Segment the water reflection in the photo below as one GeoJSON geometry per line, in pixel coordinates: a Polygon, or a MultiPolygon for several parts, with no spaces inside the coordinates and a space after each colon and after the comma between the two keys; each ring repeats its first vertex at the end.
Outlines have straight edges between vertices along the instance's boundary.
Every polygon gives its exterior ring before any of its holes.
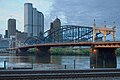
{"type": "MultiPolygon", "coordinates": [[[[90,57],[88,56],[47,56],[41,57],[37,55],[28,55],[22,56],[10,55],[8,56],[0,56],[0,67],[4,67],[4,61],[7,61],[7,66],[31,66],[31,64],[34,64],[34,67],[37,69],[66,69],[64,68],[69,69],[75,69],[73,68],[78,69],[89,69],[90,67],[90,57]]],[[[120,62],[120,57],[117,57],[117,68],[120,68],[120,64],[119,60],[120,62]]]]}
{"type": "Polygon", "coordinates": [[[38,63],[36,64],[41,63],[50,63],[50,56],[43,56],[41,57],[37,55],[29,55],[25,56],[21,55],[23,56],[10,56],[9,61],[9,62],[18,63],[31,63],[29,62],[38,63]]]}
{"type": "Polygon", "coordinates": [[[65,66],[66,66],[67,69],[74,69],[75,66],[75,69],[84,69],[82,68],[87,69],[91,68],[90,67],[90,60],[89,62],[90,57],[88,56],[53,56],[52,55],[51,60],[54,64],[59,64],[65,66]]]}

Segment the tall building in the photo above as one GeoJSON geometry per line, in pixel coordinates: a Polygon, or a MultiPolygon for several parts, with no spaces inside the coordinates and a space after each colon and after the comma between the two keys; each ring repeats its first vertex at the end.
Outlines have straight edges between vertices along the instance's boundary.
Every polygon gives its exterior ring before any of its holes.
{"type": "Polygon", "coordinates": [[[5,33],[4,38],[8,38],[8,30],[5,30],[5,33]]]}
{"type": "Polygon", "coordinates": [[[38,18],[37,15],[37,9],[35,8],[33,8],[33,36],[38,36],[37,32],[38,33],[37,29],[38,31],[38,27],[37,18],[38,18]]]}
{"type": "Polygon", "coordinates": [[[43,37],[44,29],[44,17],[43,13],[38,11],[38,15],[36,16],[38,16],[37,20],[38,26],[38,33],[37,34],[42,38],[43,37]]]}
{"type": "Polygon", "coordinates": [[[25,3],[24,6],[24,32],[28,33],[28,36],[33,36],[42,37],[44,32],[44,16],[42,12],[39,12],[35,7],[34,9],[31,3],[25,3]],[[42,32],[42,36],[41,34],[42,32]]]}
{"type": "Polygon", "coordinates": [[[25,3],[24,6],[24,32],[28,33],[28,36],[32,36],[33,34],[33,30],[32,32],[33,28],[32,30],[33,22],[33,7],[31,3],[25,3]]]}
{"type": "Polygon", "coordinates": [[[9,19],[8,22],[8,36],[10,39],[10,36],[15,36],[16,32],[16,19],[9,19]]]}
{"type": "Polygon", "coordinates": [[[60,31],[61,27],[61,23],[60,19],[57,18],[51,23],[50,28],[50,33],[48,34],[52,35],[50,37],[52,42],[60,42],[62,40],[62,36],[60,31]]]}

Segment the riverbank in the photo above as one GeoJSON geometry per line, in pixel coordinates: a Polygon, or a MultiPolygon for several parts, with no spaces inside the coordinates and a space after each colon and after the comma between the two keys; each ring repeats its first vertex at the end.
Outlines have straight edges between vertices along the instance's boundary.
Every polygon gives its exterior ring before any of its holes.
{"type": "MultiPolygon", "coordinates": [[[[61,55],[65,56],[63,55],[70,56],[89,56],[90,54],[90,49],[88,48],[79,48],[67,47],[65,48],[59,47],[55,48],[51,48],[50,50],[50,54],[53,55],[61,55]]],[[[13,55],[13,53],[0,53],[0,56],[6,56],[13,55]]],[[[34,49],[30,49],[29,52],[32,54],[36,53],[37,50],[33,48],[34,49]]],[[[120,56],[120,48],[116,49],[116,55],[119,56],[120,56]]]]}
{"type": "MultiPolygon", "coordinates": [[[[59,47],[57,48],[52,48],[50,49],[51,55],[65,55],[70,56],[68,55],[73,56],[79,55],[82,56],[89,56],[90,54],[90,49],[88,48],[74,48],[70,47],[72,48],[68,47],[64,48],[59,47]]],[[[120,56],[120,48],[116,49],[116,55],[119,56],[120,56]]]]}
{"type": "Polygon", "coordinates": [[[72,56],[76,55],[85,56],[89,56],[90,54],[88,53],[90,53],[89,49],[85,48],[87,49],[75,48],[68,48],[70,47],[64,48],[59,47],[57,48],[52,48],[50,49],[51,55],[68,55],[72,56]]]}

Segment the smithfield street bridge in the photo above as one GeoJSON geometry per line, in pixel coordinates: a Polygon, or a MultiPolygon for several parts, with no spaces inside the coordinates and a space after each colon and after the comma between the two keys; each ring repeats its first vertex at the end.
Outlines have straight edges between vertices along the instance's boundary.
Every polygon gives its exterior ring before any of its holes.
{"type": "Polygon", "coordinates": [[[39,52],[40,56],[50,56],[50,48],[53,47],[73,46],[90,46],[90,67],[93,68],[116,68],[117,64],[116,58],[116,54],[115,52],[117,48],[120,48],[120,42],[116,40],[115,31],[116,27],[114,24],[112,27],[108,27],[106,26],[106,22],[104,22],[104,26],[102,27],[96,27],[96,25],[95,20],[93,26],[93,27],[80,26],[72,25],[66,25],[55,28],[53,28],[49,30],[44,33],[44,37],[40,39],[35,37],[31,37],[27,39],[24,43],[25,45],[23,46],[11,48],[8,49],[10,50],[14,50],[19,54],[26,54],[28,49],[33,48],[37,48],[38,52],[39,52]],[[112,40],[107,39],[107,35],[112,35],[112,40]]]}

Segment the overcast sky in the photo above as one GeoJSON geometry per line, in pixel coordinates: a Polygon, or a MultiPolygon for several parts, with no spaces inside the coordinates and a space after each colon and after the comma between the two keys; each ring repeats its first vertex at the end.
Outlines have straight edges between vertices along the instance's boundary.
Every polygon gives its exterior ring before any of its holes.
{"type": "Polygon", "coordinates": [[[117,32],[117,37],[119,37],[118,34],[120,34],[118,31],[120,30],[119,25],[120,27],[120,0],[0,0],[0,34],[4,34],[4,30],[8,29],[7,28],[7,22],[9,18],[15,18],[17,21],[17,29],[21,31],[25,30],[24,29],[24,3],[33,3],[33,7],[37,8],[37,10],[43,12],[43,13],[45,16],[45,31],[49,29],[49,24],[57,17],[61,19],[62,25],[68,24],[81,25],[88,26],[92,26],[93,24],[93,20],[96,19],[96,23],[98,27],[104,25],[104,21],[107,21],[107,25],[110,26],[112,26],[114,21],[116,22],[117,32]]]}

